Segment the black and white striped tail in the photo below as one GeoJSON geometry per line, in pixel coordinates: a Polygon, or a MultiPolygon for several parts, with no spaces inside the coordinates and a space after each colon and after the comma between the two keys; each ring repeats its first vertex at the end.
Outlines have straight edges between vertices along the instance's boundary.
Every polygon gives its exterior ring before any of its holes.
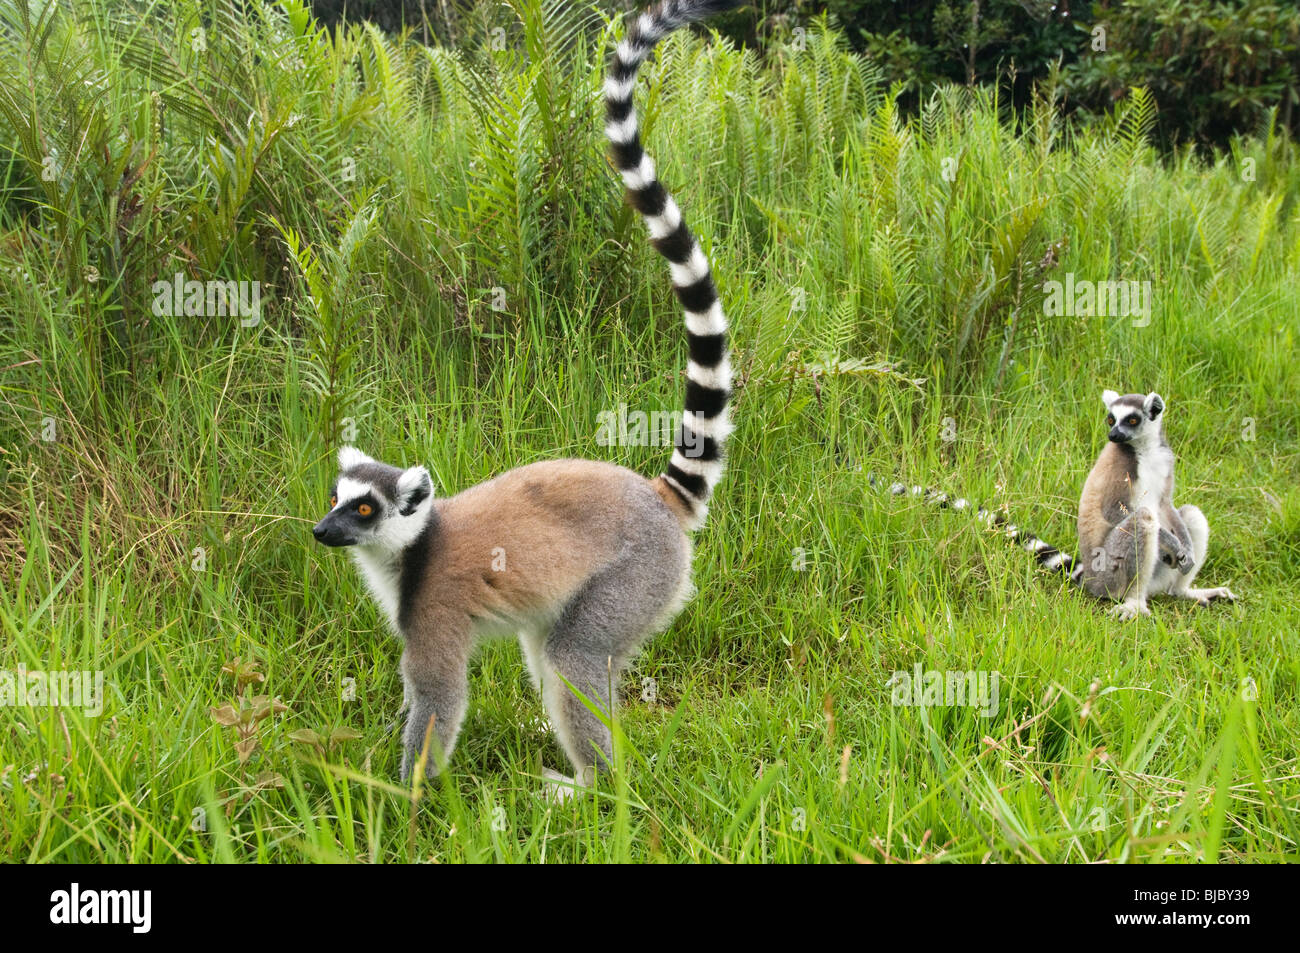
{"type": "Polygon", "coordinates": [[[606,134],[612,146],[612,155],[627,188],[628,200],[645,218],[653,245],[668,261],[675,292],[684,309],[689,351],[683,422],[663,481],[679,496],[690,513],[689,528],[701,526],[707,517],[707,503],[723,471],[723,446],[731,430],[728,407],[731,388],[731,371],[727,343],[727,323],[706,257],[683,220],[678,206],[656,177],[654,163],[641,147],[637,118],[632,101],[637,71],[657,43],[673,31],[739,5],[740,0],[662,0],[641,14],[630,16],[625,38],[614,51],[605,85],[607,115],[606,134]]]}
{"type": "Polygon", "coordinates": [[[959,511],[973,510],[975,518],[997,529],[1011,542],[1031,553],[1040,567],[1047,571],[1067,575],[1072,583],[1078,584],[1082,576],[1083,567],[1075,557],[1056,548],[1030,532],[1010,523],[1005,513],[974,505],[964,498],[950,497],[945,493],[917,485],[909,486],[897,482],[886,486],[869,473],[868,482],[875,489],[885,489],[894,496],[906,495],[921,498],[927,503],[942,508],[949,508],[959,511]]]}

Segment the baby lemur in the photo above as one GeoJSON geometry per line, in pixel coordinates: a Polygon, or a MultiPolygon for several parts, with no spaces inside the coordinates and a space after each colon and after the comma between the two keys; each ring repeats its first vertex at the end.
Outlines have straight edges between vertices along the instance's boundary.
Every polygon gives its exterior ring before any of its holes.
{"type": "Polygon", "coordinates": [[[1165,594],[1192,599],[1205,606],[1214,599],[1236,599],[1228,588],[1190,588],[1205,559],[1209,534],[1208,524],[1200,509],[1188,503],[1177,509],[1172,505],[1175,457],[1163,433],[1164,401],[1157,393],[1120,395],[1108,389],[1101,395],[1108,412],[1109,440],[1087,478],[1080,501],[1078,521],[1080,552],[1075,572],[1083,586],[1096,597],[1122,600],[1112,611],[1122,619],[1151,614],[1146,604],[1149,595],[1165,594]]]}
{"type": "MultiPolygon", "coordinates": [[[[614,54],[605,86],[608,140],[630,202],[645,218],[653,245],[668,261],[674,289],[684,310],[689,351],[684,414],[667,471],[653,480],[609,463],[570,459],[530,464],[445,499],[435,499],[430,475],[422,465],[403,469],[380,463],[351,447],[343,447],[329,513],[313,528],[316,539],[328,546],[349,546],[365,582],[405,644],[401,664],[409,713],[404,734],[403,779],[416,764],[428,731],[442,756],[450,758],[468,705],[467,666],[480,636],[517,633],[534,685],[540,690],[557,736],[585,787],[611,758],[611,729],[574,691],[603,713],[610,713],[622,669],[647,637],[669,625],[690,595],[691,545],[686,531],[700,527],[723,468],[723,445],[731,430],[728,408],[731,386],[725,319],[707,260],[641,146],[631,97],[638,69],[660,39],[680,27],[736,5],[737,0],[665,0],[632,20],[614,54]]],[[[436,754],[426,762],[428,775],[438,772],[436,754]]]]}

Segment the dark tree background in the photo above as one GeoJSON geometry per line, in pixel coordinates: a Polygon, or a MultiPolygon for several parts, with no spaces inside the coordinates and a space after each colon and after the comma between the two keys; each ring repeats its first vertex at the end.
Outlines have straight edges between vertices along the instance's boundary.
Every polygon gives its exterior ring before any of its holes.
{"type": "MultiPolygon", "coordinates": [[[[741,43],[781,35],[825,12],[840,26],[849,43],[881,64],[888,79],[904,83],[903,108],[914,110],[936,83],[999,84],[1012,108],[1024,108],[1038,85],[1059,65],[1058,90],[1066,107],[1084,121],[1104,112],[1135,85],[1150,88],[1159,108],[1159,133],[1164,144],[1224,145],[1233,134],[1256,131],[1275,109],[1279,125],[1294,134],[1300,121],[1300,11],[1294,0],[878,0],[756,0],[751,5],[710,24],[741,43]]],[[[469,25],[499,15],[501,5],[483,0],[313,0],[312,7],[325,24],[364,18],[391,32],[409,26],[424,40],[450,42],[473,33],[469,25]]],[[[615,12],[643,5],[633,0],[599,0],[600,7],[615,12]]]]}
{"type": "Polygon", "coordinates": [[[431,0],[312,0],[311,6],[318,19],[329,26],[348,20],[369,20],[387,31],[397,31],[406,25],[421,27],[426,21],[436,16],[439,4],[431,0]]]}

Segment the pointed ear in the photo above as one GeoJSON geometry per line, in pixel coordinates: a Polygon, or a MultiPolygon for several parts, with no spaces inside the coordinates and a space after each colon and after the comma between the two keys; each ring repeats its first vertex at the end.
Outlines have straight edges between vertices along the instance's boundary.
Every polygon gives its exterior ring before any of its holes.
{"type": "Polygon", "coordinates": [[[1119,395],[1117,392],[1108,389],[1103,391],[1102,398],[1104,405],[1108,408],[1118,399],[1119,395]]]}
{"type": "Polygon", "coordinates": [[[422,466],[414,466],[404,471],[398,478],[396,490],[397,497],[395,501],[402,516],[412,515],[426,499],[432,495],[432,485],[431,478],[426,468],[422,466]]]}
{"type": "Polygon", "coordinates": [[[376,462],[373,459],[352,446],[342,446],[338,452],[338,462],[340,471],[346,471],[363,464],[376,462]]]}
{"type": "Polygon", "coordinates": [[[1153,420],[1157,418],[1164,409],[1165,405],[1162,398],[1158,393],[1153,392],[1146,396],[1144,403],[1144,409],[1148,417],[1153,420]]]}

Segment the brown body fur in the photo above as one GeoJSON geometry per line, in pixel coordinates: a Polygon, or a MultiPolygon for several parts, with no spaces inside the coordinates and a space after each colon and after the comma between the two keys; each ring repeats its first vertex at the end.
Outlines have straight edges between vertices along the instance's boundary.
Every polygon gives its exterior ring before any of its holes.
{"type": "Polygon", "coordinates": [[[1104,545],[1112,530],[1133,512],[1131,505],[1132,488],[1137,479],[1137,460],[1132,450],[1120,444],[1107,443],[1085,482],[1079,505],[1078,529],[1081,554],[1085,557],[1104,545]]]}
{"type": "MultiPolygon", "coordinates": [[[[452,613],[490,626],[495,620],[509,628],[558,612],[587,580],[611,564],[621,554],[626,536],[637,531],[628,516],[640,510],[627,505],[632,497],[643,503],[663,484],[613,464],[576,459],[541,462],[518,468],[445,499],[434,500],[438,523],[410,620],[422,629],[432,614],[452,613]]],[[[663,501],[680,523],[682,516],[680,504],[675,512],[663,501]]],[[[665,488],[658,495],[675,496],[665,488]]]]}

